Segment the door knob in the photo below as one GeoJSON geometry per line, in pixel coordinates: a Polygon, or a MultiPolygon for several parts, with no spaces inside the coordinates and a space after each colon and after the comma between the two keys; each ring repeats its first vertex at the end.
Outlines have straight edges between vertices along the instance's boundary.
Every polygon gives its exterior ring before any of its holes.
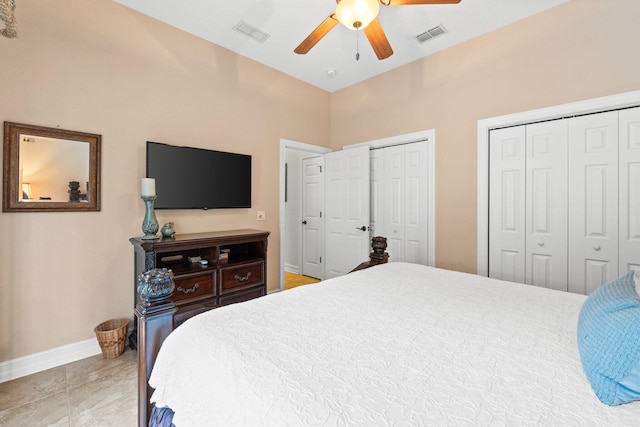
{"type": "Polygon", "coordinates": [[[595,245],[594,245],[593,249],[597,251],[599,251],[601,248],[601,246],[597,244],[595,245]]]}
{"type": "Polygon", "coordinates": [[[357,230],[366,231],[366,226],[361,226],[363,227],[356,227],[357,230]]]}
{"type": "Polygon", "coordinates": [[[306,225],[307,223],[306,219],[305,221],[304,219],[302,222],[303,225],[306,225]]]}
{"type": "Polygon", "coordinates": [[[543,241],[539,241],[538,244],[540,247],[543,247],[545,243],[543,241]]]}

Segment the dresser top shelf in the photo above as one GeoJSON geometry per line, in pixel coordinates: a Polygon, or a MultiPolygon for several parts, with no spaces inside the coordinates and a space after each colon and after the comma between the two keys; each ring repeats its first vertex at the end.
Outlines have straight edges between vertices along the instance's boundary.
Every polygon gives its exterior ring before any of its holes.
{"type": "Polygon", "coordinates": [[[234,244],[266,239],[271,232],[261,230],[249,229],[240,229],[238,230],[229,230],[198,233],[182,234],[177,234],[173,237],[163,237],[153,240],[145,240],[140,237],[131,238],[130,241],[133,245],[142,247],[146,251],[160,251],[167,250],[187,249],[193,246],[202,247],[206,245],[217,246],[222,246],[226,244],[234,244]]]}

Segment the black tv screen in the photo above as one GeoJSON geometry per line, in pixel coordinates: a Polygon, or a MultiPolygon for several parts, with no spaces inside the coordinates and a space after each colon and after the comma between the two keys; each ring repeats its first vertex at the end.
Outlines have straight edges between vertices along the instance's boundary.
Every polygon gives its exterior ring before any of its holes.
{"type": "Polygon", "coordinates": [[[211,150],[177,146],[148,141],[146,148],[146,177],[156,179],[156,192],[155,209],[205,209],[228,208],[251,208],[251,156],[211,150]]]}

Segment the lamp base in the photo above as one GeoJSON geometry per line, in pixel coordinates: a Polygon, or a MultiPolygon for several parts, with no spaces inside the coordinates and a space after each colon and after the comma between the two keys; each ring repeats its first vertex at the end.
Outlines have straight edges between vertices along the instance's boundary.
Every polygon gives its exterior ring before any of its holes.
{"type": "Polygon", "coordinates": [[[154,202],[157,196],[155,195],[144,195],[140,198],[142,198],[145,204],[145,216],[142,225],[142,230],[144,234],[141,240],[154,240],[159,238],[156,233],[158,232],[159,226],[154,210],[154,202]]]}

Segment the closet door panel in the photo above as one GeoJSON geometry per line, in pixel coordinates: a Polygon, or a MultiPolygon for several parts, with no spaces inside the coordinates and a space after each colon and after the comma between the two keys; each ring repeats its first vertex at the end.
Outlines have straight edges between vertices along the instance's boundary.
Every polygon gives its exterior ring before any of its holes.
{"type": "Polygon", "coordinates": [[[384,188],[384,158],[380,150],[370,150],[370,200],[371,204],[370,215],[370,236],[387,236],[388,234],[385,228],[382,209],[384,208],[384,203],[385,197],[383,192],[384,188]]]}
{"type": "Polygon", "coordinates": [[[381,150],[384,154],[386,180],[386,189],[387,201],[385,209],[385,213],[387,234],[388,252],[392,261],[405,261],[404,243],[405,239],[405,226],[404,222],[405,212],[404,169],[405,158],[403,146],[393,146],[381,150]]]}
{"type": "Polygon", "coordinates": [[[619,149],[620,187],[619,192],[620,196],[619,253],[619,276],[631,269],[640,269],[640,107],[619,111],[619,124],[620,142],[619,149]]]}
{"type": "Polygon", "coordinates": [[[511,128],[492,130],[490,135],[489,150],[489,277],[524,283],[525,279],[525,132],[525,125],[511,128]]]}
{"type": "Polygon", "coordinates": [[[568,213],[569,219],[569,291],[579,293],[590,294],[594,289],[618,276],[618,112],[608,112],[572,118],[569,123],[569,204],[568,213]]]}
{"type": "Polygon", "coordinates": [[[566,120],[555,120],[526,126],[526,263],[526,283],[559,290],[567,291],[567,151],[568,125],[566,120]]]}
{"type": "Polygon", "coordinates": [[[404,189],[405,198],[404,235],[404,253],[406,262],[417,263],[427,265],[429,260],[428,245],[428,197],[428,180],[427,176],[428,162],[427,145],[423,143],[404,144],[404,170],[405,174],[404,189]]]}

